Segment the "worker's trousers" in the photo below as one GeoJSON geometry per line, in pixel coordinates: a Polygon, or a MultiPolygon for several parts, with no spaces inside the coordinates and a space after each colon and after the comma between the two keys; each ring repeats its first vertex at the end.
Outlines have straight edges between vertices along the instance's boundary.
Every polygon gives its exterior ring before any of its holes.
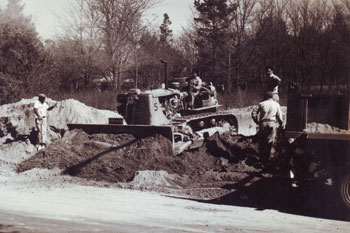
{"type": "Polygon", "coordinates": [[[266,121],[260,123],[259,128],[258,137],[259,135],[259,151],[260,159],[262,162],[266,162],[275,157],[275,145],[277,130],[277,123],[274,121],[266,121]]]}
{"type": "Polygon", "coordinates": [[[48,127],[47,121],[47,117],[42,118],[42,120],[36,119],[35,120],[36,126],[38,133],[38,144],[46,144],[47,140],[47,125],[48,127]]]}

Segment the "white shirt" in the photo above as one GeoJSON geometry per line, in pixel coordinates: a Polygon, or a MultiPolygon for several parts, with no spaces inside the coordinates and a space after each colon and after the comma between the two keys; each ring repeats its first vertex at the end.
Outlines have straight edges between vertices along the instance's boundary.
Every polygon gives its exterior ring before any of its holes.
{"type": "MultiPolygon", "coordinates": [[[[47,117],[47,111],[49,107],[47,103],[46,102],[42,103],[38,100],[34,103],[34,109],[37,109],[39,114],[41,118],[46,117],[47,117]]],[[[35,113],[35,118],[39,118],[38,117],[35,113]]]]}
{"type": "Polygon", "coordinates": [[[200,77],[198,76],[195,77],[195,78],[197,81],[197,86],[201,86],[202,85],[202,81],[200,77]]]}
{"type": "Polygon", "coordinates": [[[283,122],[282,119],[282,112],[279,104],[271,98],[270,99],[260,102],[259,105],[258,109],[254,112],[252,114],[253,119],[260,123],[264,121],[268,121],[283,122]]]}
{"type": "Polygon", "coordinates": [[[192,88],[200,89],[199,88],[201,87],[202,83],[202,81],[200,77],[198,76],[194,77],[190,82],[191,89],[192,88]]]}

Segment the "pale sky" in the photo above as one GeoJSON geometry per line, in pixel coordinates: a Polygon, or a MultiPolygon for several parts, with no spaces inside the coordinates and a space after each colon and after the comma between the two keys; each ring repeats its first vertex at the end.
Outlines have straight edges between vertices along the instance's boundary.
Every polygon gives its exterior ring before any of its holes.
{"type": "MultiPolygon", "coordinates": [[[[60,29],[60,25],[58,17],[66,4],[74,0],[21,0],[25,5],[24,11],[25,15],[32,15],[32,20],[41,39],[54,39],[55,32],[60,29]]],[[[181,32],[183,27],[187,26],[192,17],[191,9],[193,5],[194,0],[161,0],[162,2],[150,10],[148,18],[154,27],[159,28],[159,26],[162,22],[164,13],[168,13],[169,17],[172,22],[170,29],[172,29],[175,36],[181,32]]],[[[0,0],[0,6],[2,9],[6,8],[7,0],[0,0]]]]}

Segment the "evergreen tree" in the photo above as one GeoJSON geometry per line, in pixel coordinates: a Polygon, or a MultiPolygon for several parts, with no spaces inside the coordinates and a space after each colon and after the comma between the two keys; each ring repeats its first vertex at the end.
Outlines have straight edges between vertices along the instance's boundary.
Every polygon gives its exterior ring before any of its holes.
{"type": "Polygon", "coordinates": [[[227,65],[225,53],[227,41],[229,37],[229,25],[232,20],[231,15],[232,11],[236,8],[230,7],[227,0],[203,0],[205,1],[195,0],[194,5],[199,14],[194,20],[196,24],[198,37],[196,42],[199,52],[199,62],[198,67],[202,74],[205,73],[212,78],[221,78],[224,76],[223,72],[227,69],[227,65]]]}
{"type": "Polygon", "coordinates": [[[172,30],[169,28],[172,23],[167,13],[164,13],[163,18],[163,22],[160,26],[160,41],[163,43],[167,43],[167,42],[171,41],[172,34],[172,30]]]}
{"type": "MultiPolygon", "coordinates": [[[[24,16],[23,11],[23,5],[21,5],[19,0],[10,0],[6,9],[0,12],[0,73],[2,73],[2,78],[6,80],[7,83],[13,84],[12,90],[22,90],[23,92],[27,91],[34,85],[33,78],[35,78],[38,68],[45,58],[45,53],[43,45],[40,40],[30,17],[24,16]]],[[[10,98],[6,97],[8,102],[15,98],[18,93],[17,93],[10,98]]],[[[4,93],[0,93],[0,96],[5,95],[4,93]]]]}

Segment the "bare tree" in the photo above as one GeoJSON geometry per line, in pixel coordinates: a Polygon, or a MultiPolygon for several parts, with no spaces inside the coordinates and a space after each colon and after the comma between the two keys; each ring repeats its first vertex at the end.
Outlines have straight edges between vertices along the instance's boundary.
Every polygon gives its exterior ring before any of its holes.
{"type": "Polygon", "coordinates": [[[141,20],[146,10],[147,10],[159,1],[157,0],[75,0],[74,4],[67,7],[66,12],[68,19],[60,20],[65,23],[64,27],[65,35],[74,40],[78,41],[88,49],[84,49],[84,54],[92,58],[97,53],[104,52],[107,69],[105,73],[109,75],[113,80],[113,88],[118,89],[121,83],[121,74],[131,62],[134,57],[139,38],[144,28],[141,20]]]}
{"type": "MultiPolygon", "coordinates": [[[[175,45],[183,55],[183,57],[187,60],[183,63],[187,64],[186,68],[187,72],[191,72],[196,66],[198,57],[198,48],[196,45],[196,33],[195,29],[187,28],[180,37],[175,40],[175,45]]],[[[189,74],[184,74],[187,75],[189,74]]]]}
{"type": "Polygon", "coordinates": [[[287,10],[289,21],[290,31],[293,36],[294,41],[293,44],[293,52],[294,60],[293,64],[299,69],[294,71],[294,77],[303,84],[311,85],[312,80],[317,74],[314,73],[318,64],[320,61],[320,56],[319,52],[320,46],[319,34],[327,29],[331,21],[331,7],[328,0],[297,0],[299,1],[289,0],[287,10]]]}
{"type": "Polygon", "coordinates": [[[243,57],[241,52],[243,48],[243,44],[246,38],[249,33],[249,26],[252,22],[252,19],[255,7],[257,3],[257,0],[229,0],[230,6],[236,8],[232,13],[232,22],[229,27],[231,36],[229,42],[227,51],[228,57],[228,86],[227,90],[231,90],[232,82],[231,83],[232,77],[232,73],[231,66],[233,69],[234,75],[236,78],[238,85],[241,81],[239,71],[244,61],[243,57]],[[234,59],[231,58],[234,53],[234,59]]]}
{"type": "Polygon", "coordinates": [[[137,42],[137,39],[142,30],[141,19],[146,10],[150,8],[155,2],[154,0],[87,0],[90,11],[97,15],[98,19],[96,25],[103,35],[102,42],[108,58],[108,66],[113,77],[115,89],[119,88],[121,80],[120,79],[123,68],[127,65],[129,57],[137,42]]]}
{"type": "Polygon", "coordinates": [[[266,75],[266,68],[269,67],[273,68],[276,72],[280,73],[287,61],[290,51],[288,30],[286,25],[287,19],[285,11],[285,1],[277,0],[262,0],[256,5],[254,17],[253,30],[254,34],[252,42],[250,45],[256,53],[254,54],[260,58],[252,62],[255,66],[252,65],[251,69],[254,70],[253,76],[256,83],[263,82],[266,75]]]}
{"type": "Polygon", "coordinates": [[[65,6],[64,10],[64,14],[56,16],[60,18],[60,20],[63,34],[60,37],[60,44],[74,44],[73,49],[71,53],[75,55],[77,61],[80,65],[76,67],[79,71],[78,77],[70,77],[74,80],[82,79],[84,82],[86,87],[90,86],[92,80],[98,75],[104,75],[102,74],[97,74],[92,65],[98,61],[100,64],[102,59],[97,59],[100,57],[102,46],[102,39],[103,35],[97,26],[99,18],[97,13],[91,10],[86,0],[76,0],[65,6]]]}

